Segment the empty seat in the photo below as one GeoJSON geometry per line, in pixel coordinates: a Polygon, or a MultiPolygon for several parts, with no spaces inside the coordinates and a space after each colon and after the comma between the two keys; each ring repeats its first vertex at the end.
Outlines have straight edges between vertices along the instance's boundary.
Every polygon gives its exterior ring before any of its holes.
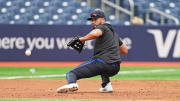
{"type": "MultiPolygon", "coordinates": [[[[79,25],[88,25],[92,23],[86,20],[89,16],[90,14],[93,10],[92,8],[88,7],[87,0],[83,0],[80,2],[75,1],[77,0],[0,0],[0,24],[5,24],[9,23],[12,24],[50,24],[50,25],[54,24],[58,24],[79,25]]],[[[180,5],[180,1],[178,0],[134,0],[135,7],[135,15],[145,19],[145,14],[149,8],[153,7],[158,9],[166,13],[176,17],[180,19],[180,11],[179,7],[180,5]]],[[[115,9],[111,8],[107,11],[109,11],[106,16],[107,16],[107,21],[114,25],[122,24],[126,24],[126,25],[130,24],[130,17],[128,16],[122,16],[122,14],[120,18],[124,20],[120,20],[114,17],[115,9]]],[[[129,5],[128,0],[121,0],[119,4],[125,8],[130,9],[129,5]]],[[[152,19],[155,20],[160,21],[160,16],[155,14],[152,14],[152,19]]],[[[173,22],[166,19],[166,23],[173,24],[173,22]]],[[[100,8],[100,5],[101,1],[96,1],[100,8]]],[[[115,0],[108,0],[115,3],[117,1],[115,0]]]]}

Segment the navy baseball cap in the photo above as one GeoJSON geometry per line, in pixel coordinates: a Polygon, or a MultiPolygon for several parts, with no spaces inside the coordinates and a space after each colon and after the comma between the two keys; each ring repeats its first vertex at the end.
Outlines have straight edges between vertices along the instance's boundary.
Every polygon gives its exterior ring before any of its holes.
{"type": "Polygon", "coordinates": [[[105,16],[104,12],[100,9],[95,9],[91,14],[90,16],[92,16],[86,20],[92,20],[94,18],[105,18],[105,16]]]}

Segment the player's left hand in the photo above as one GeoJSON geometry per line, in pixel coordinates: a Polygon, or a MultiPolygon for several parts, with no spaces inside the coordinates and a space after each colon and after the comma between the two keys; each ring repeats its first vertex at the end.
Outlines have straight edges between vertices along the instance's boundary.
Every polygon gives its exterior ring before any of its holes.
{"type": "Polygon", "coordinates": [[[84,46],[84,43],[79,40],[79,37],[75,37],[66,45],[70,47],[71,47],[80,53],[81,53],[82,50],[84,46]]]}

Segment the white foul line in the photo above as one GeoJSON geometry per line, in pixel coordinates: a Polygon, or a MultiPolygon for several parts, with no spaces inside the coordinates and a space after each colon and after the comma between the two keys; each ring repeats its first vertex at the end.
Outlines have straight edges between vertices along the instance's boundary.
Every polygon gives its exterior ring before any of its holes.
{"type": "Polygon", "coordinates": [[[156,70],[143,70],[139,71],[141,70],[133,71],[121,71],[117,74],[134,74],[144,73],[148,73],[152,72],[150,73],[163,72],[169,72],[178,71],[175,69],[160,69],[156,70]]]}
{"type": "MultiPolygon", "coordinates": [[[[132,74],[146,73],[150,73],[165,72],[169,72],[178,71],[175,69],[159,69],[157,70],[145,70],[139,71],[141,70],[135,71],[121,71],[118,73],[119,75],[132,74]]],[[[4,77],[0,77],[0,79],[17,79],[32,78],[44,78],[59,77],[64,77],[67,75],[65,74],[59,74],[55,75],[46,75],[32,76],[18,76],[4,77]]]]}
{"type": "Polygon", "coordinates": [[[18,76],[4,77],[0,77],[0,79],[17,79],[30,78],[44,78],[57,77],[65,77],[67,75],[63,74],[60,74],[56,75],[46,75],[32,76],[18,76]]]}

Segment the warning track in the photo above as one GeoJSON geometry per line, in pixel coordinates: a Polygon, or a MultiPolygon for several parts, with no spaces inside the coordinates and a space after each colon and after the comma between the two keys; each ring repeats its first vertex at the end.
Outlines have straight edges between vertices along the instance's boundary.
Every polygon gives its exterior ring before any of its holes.
{"type": "MultiPolygon", "coordinates": [[[[75,62],[67,61],[69,62],[65,61],[66,62],[58,61],[54,62],[53,60],[53,62],[49,61],[24,61],[25,62],[19,61],[4,61],[2,62],[1,60],[0,65],[0,67],[68,67],[66,66],[73,67],[77,66],[82,63],[84,62],[82,61],[75,62]]],[[[122,61],[121,66],[134,67],[180,67],[180,62],[123,62],[122,61]]]]}

